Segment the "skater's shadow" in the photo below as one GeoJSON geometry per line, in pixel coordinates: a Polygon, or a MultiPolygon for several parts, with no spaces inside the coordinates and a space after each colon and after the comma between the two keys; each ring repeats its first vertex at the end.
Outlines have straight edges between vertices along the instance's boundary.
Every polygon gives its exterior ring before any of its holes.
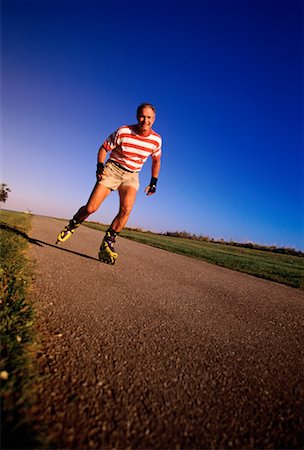
{"type": "Polygon", "coordinates": [[[98,259],[84,254],[60,247],[57,245],[50,244],[46,242],[36,239],[30,237],[24,232],[16,228],[10,226],[2,222],[0,222],[0,229],[2,229],[16,234],[21,236],[26,239],[29,243],[36,245],[40,247],[47,246],[57,249],[57,250],[66,252],[71,253],[84,258],[89,259],[96,261],[100,261],[98,259]]]}

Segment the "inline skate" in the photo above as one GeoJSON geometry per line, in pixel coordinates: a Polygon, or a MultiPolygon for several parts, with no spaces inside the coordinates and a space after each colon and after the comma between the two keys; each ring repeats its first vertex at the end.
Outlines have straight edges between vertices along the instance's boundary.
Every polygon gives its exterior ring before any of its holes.
{"type": "Polygon", "coordinates": [[[114,265],[116,260],[118,257],[118,253],[115,251],[114,246],[115,240],[115,236],[108,231],[107,231],[105,236],[102,242],[98,256],[100,261],[104,262],[108,264],[114,265]]]}
{"type": "Polygon", "coordinates": [[[66,241],[71,237],[74,232],[76,228],[80,226],[81,222],[77,222],[73,219],[71,219],[68,225],[64,227],[64,229],[58,234],[56,244],[65,242],[66,241]]]}

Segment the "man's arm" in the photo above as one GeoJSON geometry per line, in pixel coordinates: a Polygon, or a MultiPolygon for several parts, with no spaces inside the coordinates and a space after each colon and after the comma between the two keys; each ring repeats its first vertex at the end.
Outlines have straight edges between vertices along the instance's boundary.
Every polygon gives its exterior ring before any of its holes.
{"type": "Polygon", "coordinates": [[[152,177],[157,178],[158,178],[161,166],[161,158],[157,158],[159,159],[153,159],[152,162],[152,177]]]}
{"type": "Polygon", "coordinates": [[[161,166],[161,158],[156,158],[158,159],[152,159],[152,175],[151,180],[149,186],[146,187],[145,191],[148,196],[149,196],[155,193],[156,191],[156,186],[160,170],[161,166]]]}
{"type": "Polygon", "coordinates": [[[106,149],[102,146],[101,146],[98,153],[98,157],[97,162],[100,163],[104,164],[106,157],[107,153],[106,149]]]}
{"type": "Polygon", "coordinates": [[[98,152],[97,162],[97,166],[96,175],[97,181],[101,181],[104,167],[104,163],[106,158],[107,153],[106,149],[102,146],[101,146],[98,152]]]}

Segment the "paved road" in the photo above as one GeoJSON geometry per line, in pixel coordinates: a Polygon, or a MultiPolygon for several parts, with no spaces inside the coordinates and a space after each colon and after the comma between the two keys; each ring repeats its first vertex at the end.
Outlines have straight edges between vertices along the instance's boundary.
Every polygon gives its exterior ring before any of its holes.
{"type": "Polygon", "coordinates": [[[80,226],[71,240],[59,247],[54,245],[57,233],[62,227],[63,221],[36,216],[33,220],[31,254],[36,261],[36,278],[33,292],[43,344],[40,357],[41,373],[46,377],[40,394],[41,408],[38,412],[56,448],[67,449],[133,448],[138,449],[298,448],[302,446],[303,352],[301,347],[304,295],[301,291],[119,238],[116,245],[120,257],[114,267],[101,263],[95,259],[102,235],[95,230],[80,226]]]}

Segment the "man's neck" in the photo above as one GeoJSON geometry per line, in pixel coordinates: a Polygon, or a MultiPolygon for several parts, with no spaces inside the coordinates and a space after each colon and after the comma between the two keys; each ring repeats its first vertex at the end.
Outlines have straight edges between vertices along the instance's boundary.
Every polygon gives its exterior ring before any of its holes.
{"type": "Polygon", "coordinates": [[[150,135],[151,133],[151,129],[150,129],[146,131],[141,130],[138,125],[134,125],[133,128],[136,134],[138,134],[138,135],[146,137],[150,135]]]}

